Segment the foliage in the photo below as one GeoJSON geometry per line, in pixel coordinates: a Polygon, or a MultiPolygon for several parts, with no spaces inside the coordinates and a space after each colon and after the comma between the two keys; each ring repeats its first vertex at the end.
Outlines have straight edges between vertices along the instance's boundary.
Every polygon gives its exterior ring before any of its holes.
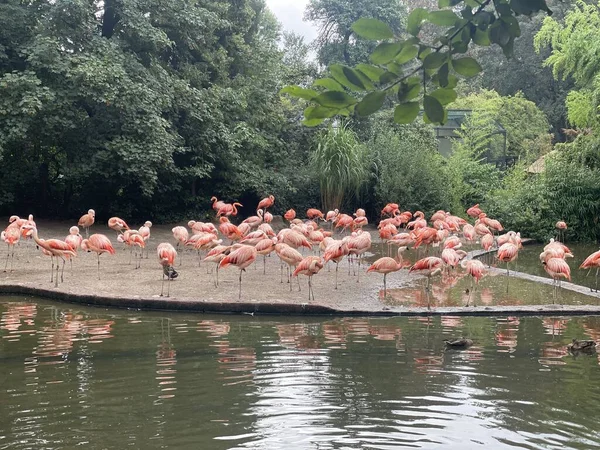
{"type": "MultiPolygon", "coordinates": [[[[531,141],[548,133],[549,124],[543,112],[532,102],[527,100],[520,92],[513,96],[500,96],[496,91],[483,90],[478,93],[459,98],[453,106],[459,109],[469,109],[489,115],[490,119],[497,122],[506,130],[507,142],[507,150],[506,155],[510,162],[528,156],[528,145],[531,149],[531,141]]],[[[531,155],[535,159],[540,155],[531,155]]],[[[493,155],[497,160],[500,155],[493,155]]]]}
{"type": "MultiPolygon", "coordinates": [[[[553,77],[551,68],[543,67],[543,62],[550,54],[550,49],[543,49],[539,52],[534,51],[534,37],[541,27],[544,18],[541,14],[531,17],[521,16],[517,17],[522,36],[514,42],[513,56],[505,59],[501,49],[496,46],[482,47],[478,46],[470,49],[469,54],[477,59],[485,69],[479,76],[467,81],[468,88],[478,90],[482,88],[494,90],[503,96],[513,96],[521,92],[525,98],[533,102],[546,116],[551,126],[552,131],[558,138],[561,134],[561,128],[568,128],[565,101],[568,92],[573,86],[572,80],[560,80],[553,77]]],[[[557,0],[549,0],[548,4],[554,13],[552,17],[558,21],[562,20],[571,3],[557,0]]]]}
{"type": "Polygon", "coordinates": [[[561,216],[557,217],[553,216],[547,194],[545,174],[531,175],[526,172],[527,162],[520,162],[507,171],[502,181],[502,185],[497,189],[490,191],[483,206],[490,216],[499,218],[506,229],[518,231],[525,236],[545,242],[553,235],[555,222],[561,219],[561,216]]]}
{"type": "Polygon", "coordinates": [[[494,164],[485,162],[485,157],[493,143],[496,130],[496,124],[491,114],[487,112],[476,112],[470,116],[468,116],[457,133],[459,138],[453,141],[452,153],[448,160],[448,186],[452,196],[452,211],[464,211],[475,203],[483,203],[486,192],[497,187],[500,179],[500,173],[494,164]]]}
{"type": "Polygon", "coordinates": [[[361,37],[380,42],[370,54],[370,65],[364,61],[354,67],[341,64],[329,65],[330,78],[319,80],[314,91],[302,91],[287,88],[286,93],[309,100],[312,104],[305,109],[305,124],[311,126],[319,125],[325,119],[338,115],[366,116],[382,108],[387,99],[399,102],[396,107],[395,120],[400,123],[414,122],[422,103],[424,110],[424,121],[434,123],[444,123],[446,119],[445,106],[456,99],[455,89],[459,76],[468,78],[477,75],[482,69],[478,62],[470,56],[463,56],[467,51],[471,42],[480,46],[499,45],[507,57],[512,54],[515,40],[521,33],[516,15],[529,15],[542,10],[552,14],[545,1],[505,0],[439,0],[440,10],[429,12],[422,8],[414,8],[407,19],[407,34],[399,35],[387,24],[375,18],[365,17],[351,25],[352,30],[361,37]],[[423,41],[419,35],[424,22],[442,29],[433,39],[423,41]]]}
{"type": "Polygon", "coordinates": [[[353,196],[358,197],[367,180],[368,172],[365,148],[359,144],[356,134],[346,124],[337,124],[337,126],[331,126],[319,133],[316,137],[313,149],[310,156],[311,165],[316,176],[320,187],[322,207],[326,210],[341,209],[344,204],[350,202],[353,196]]]}
{"type": "Polygon", "coordinates": [[[279,49],[280,28],[261,0],[241,0],[234,3],[218,0],[156,2],[118,1],[23,2],[8,0],[0,4],[0,162],[1,214],[32,213],[59,216],[78,216],[92,206],[100,218],[116,214],[128,217],[172,219],[187,213],[198,213],[209,208],[208,198],[214,194],[229,200],[257,201],[261,196],[271,193],[291,203],[290,194],[299,187],[291,185],[290,178],[304,186],[307,173],[292,176],[290,166],[306,166],[308,143],[314,133],[299,126],[300,106],[278,96],[277,89],[288,83],[308,83],[315,69],[307,61],[307,45],[290,35],[285,41],[287,56],[279,49]]]}
{"type": "Polygon", "coordinates": [[[450,199],[444,158],[438,151],[438,144],[432,129],[424,124],[394,125],[391,115],[374,115],[380,122],[373,135],[365,145],[370,151],[370,158],[374,163],[373,183],[374,211],[378,213],[387,202],[398,202],[402,208],[413,211],[421,210],[429,214],[440,208],[449,209],[450,199]]]}
{"type": "Polygon", "coordinates": [[[600,5],[587,4],[579,0],[575,7],[566,14],[564,24],[550,18],[545,19],[542,27],[535,37],[534,43],[538,51],[547,46],[551,46],[551,53],[543,64],[551,67],[556,78],[563,78],[572,77],[579,90],[571,91],[567,98],[567,105],[569,121],[574,125],[580,127],[592,127],[599,128],[600,123],[597,109],[600,104],[600,63],[597,56],[600,49],[600,5]]]}
{"type": "Polygon", "coordinates": [[[407,14],[403,3],[397,0],[374,0],[366,2],[361,0],[310,0],[306,8],[305,19],[316,23],[319,29],[316,41],[317,53],[317,58],[320,65],[325,66],[335,63],[341,63],[351,65],[366,61],[376,44],[371,40],[366,39],[353,35],[352,25],[361,19],[374,18],[386,22],[395,33],[400,33],[404,26],[407,14]]]}

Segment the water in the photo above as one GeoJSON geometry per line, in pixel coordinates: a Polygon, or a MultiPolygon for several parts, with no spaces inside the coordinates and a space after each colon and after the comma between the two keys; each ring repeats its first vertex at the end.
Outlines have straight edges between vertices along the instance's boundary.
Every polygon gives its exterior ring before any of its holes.
{"type": "Polygon", "coordinates": [[[600,435],[597,428],[597,406],[600,399],[600,369],[598,355],[569,355],[564,347],[572,337],[600,339],[600,317],[556,318],[460,318],[456,317],[371,319],[355,318],[301,318],[167,314],[85,308],[30,299],[1,297],[0,302],[0,449],[49,448],[136,448],[285,449],[496,448],[600,448],[600,435]],[[464,351],[445,350],[442,339],[462,336],[472,337],[476,344],[464,351]]]}
{"type": "MultiPolygon", "coordinates": [[[[567,243],[567,245],[575,257],[566,259],[571,269],[572,282],[577,284],[595,289],[595,269],[592,271],[578,269],[579,267],[588,256],[600,248],[595,244],[567,243]]],[[[520,250],[517,262],[517,270],[528,273],[549,278],[539,260],[539,255],[543,250],[544,245],[529,245],[520,250]]]]}

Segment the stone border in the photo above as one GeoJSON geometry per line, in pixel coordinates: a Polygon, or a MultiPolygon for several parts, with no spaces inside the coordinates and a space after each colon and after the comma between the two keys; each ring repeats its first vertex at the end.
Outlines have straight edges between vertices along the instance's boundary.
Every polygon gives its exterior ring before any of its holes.
{"type": "Polygon", "coordinates": [[[551,305],[460,307],[439,307],[432,309],[414,307],[384,307],[380,310],[337,309],[317,304],[304,304],[261,302],[222,302],[206,301],[190,298],[123,297],[104,295],[84,295],[35,287],[22,283],[23,284],[0,285],[0,295],[11,295],[36,296],[67,303],[82,304],[87,306],[110,307],[141,310],[232,314],[289,315],[367,316],[382,317],[405,316],[441,316],[445,315],[464,316],[482,316],[531,315],[535,316],[600,315],[600,305],[551,305]]]}

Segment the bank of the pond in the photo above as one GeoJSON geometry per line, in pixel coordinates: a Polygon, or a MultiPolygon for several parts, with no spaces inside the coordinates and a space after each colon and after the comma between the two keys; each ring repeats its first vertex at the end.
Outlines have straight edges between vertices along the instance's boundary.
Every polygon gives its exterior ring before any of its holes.
{"type": "MultiPolygon", "coordinates": [[[[196,252],[179,253],[184,263],[175,262],[180,277],[171,283],[171,297],[160,297],[162,272],[155,255],[157,243],[173,241],[171,230],[174,225],[153,227],[149,248],[149,259],[143,258],[139,270],[130,261],[129,251],[115,242],[115,234],[104,225],[95,225],[91,232],[107,233],[115,245],[117,255],[101,255],[100,276],[98,280],[96,254],[80,253],[71,268],[66,267],[64,281],[56,288],[50,282],[50,259],[31,246],[22,245],[17,248],[14,271],[0,273],[0,294],[12,294],[43,297],[58,301],[98,306],[150,310],[191,311],[206,313],[375,316],[426,315],[573,315],[600,314],[599,295],[586,288],[565,283],[562,287],[581,296],[575,301],[569,300],[570,304],[553,305],[549,289],[535,305],[525,299],[501,299],[493,304],[483,302],[482,294],[476,306],[459,306],[465,304],[468,278],[461,279],[456,273],[448,279],[435,281],[431,297],[422,293],[422,278],[411,275],[405,270],[388,275],[388,298],[383,298],[381,274],[365,274],[365,266],[361,269],[359,283],[353,269],[349,273],[347,263],[340,264],[338,275],[338,286],[335,290],[335,265],[331,264],[312,279],[316,300],[308,302],[306,277],[299,277],[303,289],[298,291],[298,283],[294,278],[292,292],[286,282],[280,283],[280,261],[274,256],[263,261],[261,257],[243,274],[242,297],[238,300],[238,270],[234,268],[219,271],[219,287],[215,286],[214,264],[202,263],[199,268],[196,252]],[[447,289],[455,289],[450,295],[447,289]],[[431,308],[425,307],[431,300],[431,308]]],[[[38,222],[40,237],[45,238],[66,236],[70,223],[38,222]]],[[[511,271],[511,277],[547,285],[551,280],[511,271]]],[[[370,261],[379,256],[383,248],[375,230],[372,230],[374,245],[370,261]]],[[[491,267],[489,278],[495,277],[495,292],[504,291],[497,288],[503,270],[491,267]]],[[[408,260],[414,260],[419,256],[411,251],[406,254],[408,260]]]]}

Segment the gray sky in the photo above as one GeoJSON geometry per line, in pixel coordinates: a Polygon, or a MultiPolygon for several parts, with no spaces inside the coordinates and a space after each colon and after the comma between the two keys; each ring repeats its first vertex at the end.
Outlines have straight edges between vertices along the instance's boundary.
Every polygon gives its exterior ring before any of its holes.
{"type": "Polygon", "coordinates": [[[316,38],[317,32],[316,28],[310,23],[302,20],[308,0],[266,0],[266,3],[270,9],[277,17],[282,24],[285,30],[294,31],[304,36],[307,44],[316,38]]]}

